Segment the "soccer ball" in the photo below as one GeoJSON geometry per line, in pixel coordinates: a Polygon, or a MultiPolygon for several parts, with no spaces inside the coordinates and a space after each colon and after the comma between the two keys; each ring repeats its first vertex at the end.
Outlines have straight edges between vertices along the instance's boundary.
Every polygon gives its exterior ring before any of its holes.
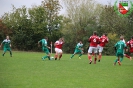
{"type": "Polygon", "coordinates": [[[50,60],[54,60],[54,56],[53,58],[51,55],[50,60]]]}

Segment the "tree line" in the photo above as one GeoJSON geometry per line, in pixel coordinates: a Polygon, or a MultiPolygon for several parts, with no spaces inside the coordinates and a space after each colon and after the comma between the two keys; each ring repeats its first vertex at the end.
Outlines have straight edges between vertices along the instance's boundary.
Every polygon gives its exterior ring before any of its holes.
{"type": "Polygon", "coordinates": [[[41,4],[42,5],[36,6],[35,5],[30,8],[26,8],[26,6],[22,6],[21,8],[16,8],[12,5],[12,12],[3,14],[0,20],[0,43],[4,39],[6,35],[10,35],[11,37],[13,47],[11,48],[19,50],[27,50],[38,51],[42,50],[38,48],[37,45],[38,40],[42,39],[44,36],[48,36],[49,40],[48,43],[50,44],[51,40],[53,43],[61,37],[64,37],[65,41],[65,43],[63,47],[63,51],[66,53],[73,53],[76,43],[80,40],[82,40],[84,45],[84,51],[87,52],[87,49],[89,45],[88,40],[88,38],[92,35],[93,31],[97,31],[99,36],[103,35],[101,34],[103,33],[107,33],[109,38],[109,42],[106,46],[104,50],[104,54],[110,55],[114,54],[113,46],[119,39],[119,35],[124,35],[126,41],[129,40],[132,35],[133,25],[133,12],[127,17],[120,17],[114,10],[114,6],[110,5],[102,5],[98,3],[97,3],[93,0],[84,0],[84,2],[80,0],[63,0],[64,4],[66,8],[66,14],[64,15],[59,15],[59,11],[61,10],[62,6],[59,2],[59,0],[43,0],[41,4]]]}

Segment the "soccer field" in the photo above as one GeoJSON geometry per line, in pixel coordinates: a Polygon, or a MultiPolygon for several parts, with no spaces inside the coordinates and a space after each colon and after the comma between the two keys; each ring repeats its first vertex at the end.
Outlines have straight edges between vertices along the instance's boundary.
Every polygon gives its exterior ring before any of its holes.
{"type": "Polygon", "coordinates": [[[122,63],[122,66],[117,65],[113,67],[113,63],[116,57],[114,56],[103,56],[101,62],[97,62],[97,64],[88,64],[88,60],[87,55],[82,55],[82,59],[78,59],[78,55],[75,55],[73,59],[69,59],[71,55],[72,54],[63,54],[63,55],[62,59],[57,61],[53,60],[49,61],[48,59],[42,61],[41,57],[46,54],[38,52],[27,52],[13,51],[13,57],[10,57],[9,52],[7,52],[3,58],[2,53],[2,51],[0,51],[0,88],[132,88],[133,86],[133,61],[129,61],[129,59],[125,58],[124,59],[122,63]]]}

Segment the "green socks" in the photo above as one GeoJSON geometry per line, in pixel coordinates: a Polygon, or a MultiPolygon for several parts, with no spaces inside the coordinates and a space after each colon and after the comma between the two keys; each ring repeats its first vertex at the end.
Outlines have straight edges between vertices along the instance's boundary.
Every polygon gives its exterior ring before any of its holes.
{"type": "Polygon", "coordinates": [[[81,54],[80,54],[79,57],[83,55],[81,54]]]}
{"type": "Polygon", "coordinates": [[[72,54],[71,58],[73,58],[75,54],[72,54]]]}
{"type": "Polygon", "coordinates": [[[45,56],[44,55],[43,60],[47,58],[50,60],[50,56],[45,56]]]}
{"type": "Polygon", "coordinates": [[[123,58],[120,58],[120,62],[124,61],[123,60],[123,58]]]}
{"type": "Polygon", "coordinates": [[[116,58],[115,63],[117,63],[118,59],[117,60],[116,58]]]}
{"type": "Polygon", "coordinates": [[[10,50],[10,55],[12,58],[12,52],[10,50]]]}
{"type": "MultiPolygon", "coordinates": [[[[71,54],[73,55],[69,58],[73,58],[75,54],[71,54]]],[[[80,54],[79,57],[83,55],[81,54],[80,54]]]]}
{"type": "MultiPolygon", "coordinates": [[[[124,61],[123,60],[123,58],[120,58],[120,62],[124,61]]],[[[118,57],[115,61],[116,64],[118,60],[118,57]]]]}

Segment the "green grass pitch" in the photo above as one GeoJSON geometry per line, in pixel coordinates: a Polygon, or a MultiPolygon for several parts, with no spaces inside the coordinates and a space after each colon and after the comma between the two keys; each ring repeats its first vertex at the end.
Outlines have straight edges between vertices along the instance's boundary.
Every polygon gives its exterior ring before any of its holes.
{"type": "MultiPolygon", "coordinates": [[[[0,88],[132,88],[133,86],[133,61],[129,61],[129,59],[125,58],[124,59],[122,63],[122,66],[117,65],[113,67],[113,63],[116,57],[114,56],[103,56],[101,62],[97,62],[97,64],[88,64],[89,60],[88,62],[87,54],[83,55],[82,59],[78,59],[78,55],[75,55],[73,59],[69,59],[71,55],[72,54],[63,54],[63,56],[61,60],[56,61],[52,60],[50,62],[47,58],[46,60],[42,61],[41,57],[45,55],[43,52],[27,52],[13,51],[13,57],[10,57],[9,52],[7,52],[3,58],[2,53],[2,51],[0,51],[0,88]]],[[[52,56],[54,56],[53,53],[52,56]]]]}

